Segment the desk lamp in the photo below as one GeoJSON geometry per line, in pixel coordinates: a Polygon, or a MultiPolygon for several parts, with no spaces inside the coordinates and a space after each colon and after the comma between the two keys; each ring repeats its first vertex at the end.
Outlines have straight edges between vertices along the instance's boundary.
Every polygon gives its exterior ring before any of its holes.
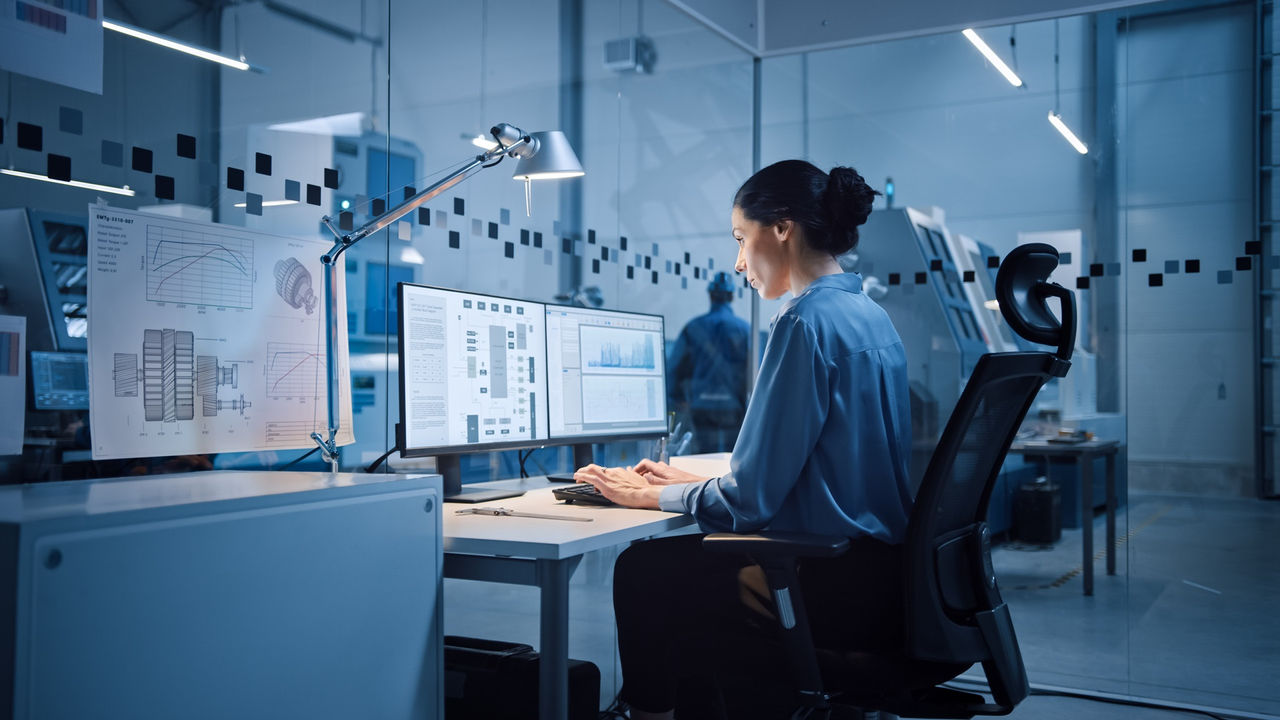
{"type": "Polygon", "coordinates": [[[351,213],[341,213],[337,226],[329,215],[321,220],[337,238],[334,246],[321,258],[324,272],[323,292],[326,311],[326,377],[328,390],[327,437],[315,431],[311,435],[334,472],[339,471],[340,450],[336,438],[339,428],[339,379],[335,365],[339,354],[338,317],[346,308],[338,308],[334,288],[342,266],[337,262],[342,253],[362,239],[387,227],[408,213],[484,168],[496,166],[506,155],[519,161],[512,179],[525,181],[526,214],[530,212],[530,185],[532,180],[579,177],[586,174],[566,137],[559,131],[527,133],[512,125],[500,123],[489,131],[498,145],[472,158],[467,164],[378,217],[355,229],[351,229],[351,213]]]}

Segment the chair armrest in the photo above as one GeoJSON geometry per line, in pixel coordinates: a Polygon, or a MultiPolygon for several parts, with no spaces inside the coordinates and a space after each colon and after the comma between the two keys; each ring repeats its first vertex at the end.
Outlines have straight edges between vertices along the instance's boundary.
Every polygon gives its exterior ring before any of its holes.
{"type": "Polygon", "coordinates": [[[705,536],[702,542],[703,549],[712,552],[749,554],[759,562],[774,558],[823,557],[836,557],[847,551],[849,544],[848,537],[786,532],[763,532],[754,534],[715,533],[705,536]]]}

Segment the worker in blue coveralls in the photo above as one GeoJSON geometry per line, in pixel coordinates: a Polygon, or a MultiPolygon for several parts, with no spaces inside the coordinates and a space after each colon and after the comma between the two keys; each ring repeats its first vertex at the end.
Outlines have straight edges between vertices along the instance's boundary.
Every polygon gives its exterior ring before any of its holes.
{"type": "Polygon", "coordinates": [[[668,377],[668,395],[672,406],[682,415],[685,409],[692,425],[693,441],[690,453],[724,452],[732,449],[745,412],[747,397],[747,358],[750,328],[746,322],[734,315],[731,306],[735,284],[728,273],[721,271],[714,276],[707,288],[711,305],[708,312],[693,319],[684,327],[676,343],[668,377]]]}
{"type": "MultiPolygon", "coordinates": [[[[727,475],[705,478],[647,459],[628,469],[589,465],[576,471],[577,480],[594,484],[608,499],[625,506],[691,513],[703,532],[793,531],[850,537],[850,548],[842,557],[799,560],[799,576],[812,633],[844,651],[889,652],[904,645],[901,553],[912,503],[908,469],[911,447],[910,405],[906,359],[902,341],[884,310],[862,292],[860,275],[843,271],[835,258],[853,249],[877,194],[853,168],[837,167],[827,173],[803,160],[788,160],[763,168],[744,183],[734,198],[730,225],[739,250],[735,268],[765,300],[792,294],[775,316],[727,475]]],[[[767,667],[771,656],[763,651],[774,639],[759,629],[770,604],[760,568],[748,559],[703,551],[699,534],[660,538],[631,545],[616,561],[613,588],[623,686],[620,699],[629,706],[632,720],[671,718],[678,703],[682,717],[701,716],[680,704],[690,688],[704,689],[725,678],[727,666],[767,667]]],[[[754,706],[734,718],[763,715],[761,706],[754,706]]]]}

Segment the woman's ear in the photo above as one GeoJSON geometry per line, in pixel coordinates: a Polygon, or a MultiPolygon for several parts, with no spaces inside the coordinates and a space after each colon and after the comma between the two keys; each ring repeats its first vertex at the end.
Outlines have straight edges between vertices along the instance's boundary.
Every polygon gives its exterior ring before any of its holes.
{"type": "Polygon", "coordinates": [[[792,229],[794,225],[792,221],[788,219],[783,219],[778,222],[775,227],[780,241],[784,242],[788,240],[791,234],[792,229]]]}

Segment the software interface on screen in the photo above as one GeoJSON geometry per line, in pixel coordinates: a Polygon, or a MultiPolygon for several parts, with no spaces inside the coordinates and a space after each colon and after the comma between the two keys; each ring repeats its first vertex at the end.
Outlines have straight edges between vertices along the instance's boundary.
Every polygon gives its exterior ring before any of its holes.
{"type": "Polygon", "coordinates": [[[543,304],[421,286],[405,284],[401,286],[402,317],[401,366],[403,387],[402,408],[405,448],[446,448],[540,440],[548,438],[545,395],[545,317],[543,304]]]}
{"type": "Polygon", "coordinates": [[[663,318],[658,316],[570,307],[546,306],[550,436],[554,438],[660,433],[666,432],[663,332],[663,318]]]}
{"type": "Polygon", "coordinates": [[[89,408],[89,398],[87,376],[87,355],[79,353],[65,353],[33,351],[31,355],[32,383],[35,408],[43,410],[72,410],[89,408]]]}

